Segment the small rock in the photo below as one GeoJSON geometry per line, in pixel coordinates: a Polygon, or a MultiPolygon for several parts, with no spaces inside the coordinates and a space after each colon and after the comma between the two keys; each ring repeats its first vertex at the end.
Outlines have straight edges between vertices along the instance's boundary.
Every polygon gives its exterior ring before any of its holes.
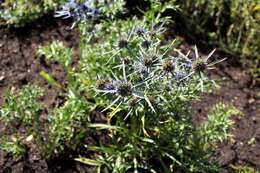
{"type": "Polygon", "coordinates": [[[235,158],[235,152],[230,148],[227,147],[223,148],[223,149],[221,153],[221,155],[219,159],[219,163],[222,167],[223,166],[230,164],[235,158]]]}
{"type": "Polygon", "coordinates": [[[4,80],[5,78],[5,76],[0,76],[0,82],[4,80]]]}
{"type": "Polygon", "coordinates": [[[249,105],[250,104],[255,102],[255,99],[254,98],[250,98],[248,101],[249,105]]]}

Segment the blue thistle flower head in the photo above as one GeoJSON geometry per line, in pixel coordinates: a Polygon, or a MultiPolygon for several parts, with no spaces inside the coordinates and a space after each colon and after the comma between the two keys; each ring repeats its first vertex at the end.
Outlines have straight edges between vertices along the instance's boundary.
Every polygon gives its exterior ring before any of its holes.
{"type": "Polygon", "coordinates": [[[63,17],[63,19],[64,19],[68,18],[73,17],[75,16],[75,12],[78,6],[78,4],[74,1],[76,0],[71,0],[67,2],[62,6],[61,10],[56,11],[54,16],[57,17],[63,17]]]}
{"type": "Polygon", "coordinates": [[[154,60],[152,59],[153,58],[148,55],[144,57],[140,60],[143,65],[144,66],[148,68],[151,68],[154,64],[154,60]]]}
{"type": "Polygon", "coordinates": [[[116,82],[114,81],[110,81],[112,82],[107,82],[104,87],[105,90],[112,90],[110,91],[115,90],[116,90],[116,82]]]}
{"type": "Polygon", "coordinates": [[[121,39],[120,41],[119,39],[118,46],[120,49],[127,48],[128,46],[128,41],[124,39],[121,39]]]}
{"type": "Polygon", "coordinates": [[[141,46],[144,48],[149,49],[149,48],[151,44],[151,42],[147,40],[146,40],[142,42],[141,46]]]}
{"type": "Polygon", "coordinates": [[[133,98],[129,100],[129,106],[131,107],[135,107],[138,103],[138,102],[141,100],[136,97],[133,97],[133,98]]]}
{"type": "Polygon", "coordinates": [[[138,28],[135,28],[135,32],[138,36],[142,36],[147,32],[144,28],[140,27],[136,27],[138,28]]]}
{"type": "Polygon", "coordinates": [[[165,60],[162,65],[163,66],[163,70],[168,73],[172,73],[175,69],[175,65],[173,61],[171,60],[165,60]]]}
{"type": "Polygon", "coordinates": [[[102,89],[100,90],[105,89],[106,86],[108,82],[107,80],[99,79],[96,81],[96,88],[98,89],[102,89]]]}
{"type": "Polygon", "coordinates": [[[92,18],[93,17],[97,17],[98,14],[100,14],[100,10],[96,8],[92,8],[91,11],[92,18]]]}
{"type": "Polygon", "coordinates": [[[96,82],[96,87],[98,90],[102,90],[107,91],[111,93],[111,92],[115,92],[116,90],[116,83],[115,81],[111,81],[102,79],[98,79],[96,82]]]}
{"type": "Polygon", "coordinates": [[[148,67],[143,64],[143,63],[138,62],[134,65],[135,67],[135,69],[141,77],[142,78],[147,77],[149,73],[149,71],[148,67]]]}
{"type": "Polygon", "coordinates": [[[56,10],[55,17],[63,17],[63,19],[69,18],[71,17],[76,19],[77,20],[84,20],[92,17],[93,18],[97,18],[95,17],[99,14],[99,10],[93,7],[92,4],[92,0],[85,1],[84,3],[78,3],[74,0],[70,0],[65,4],[63,5],[61,10],[57,11],[56,10]]]}
{"type": "Polygon", "coordinates": [[[83,11],[88,11],[90,7],[84,3],[80,4],[79,5],[79,9],[83,11]]]}
{"type": "Polygon", "coordinates": [[[121,57],[121,62],[125,64],[125,65],[129,65],[130,63],[130,59],[127,57],[123,57],[122,59],[121,57]]]}
{"type": "Polygon", "coordinates": [[[76,0],[70,0],[64,4],[63,8],[66,9],[64,8],[69,9],[73,9],[77,8],[77,4],[78,5],[75,1],[76,0]]]}
{"type": "Polygon", "coordinates": [[[199,72],[204,72],[207,68],[207,62],[205,62],[205,60],[201,58],[196,59],[193,63],[192,66],[194,70],[194,71],[199,72]]]}
{"type": "Polygon", "coordinates": [[[117,94],[123,97],[127,97],[131,95],[132,95],[133,91],[133,88],[131,83],[126,81],[117,81],[116,84],[116,90],[117,94]]]}
{"type": "Polygon", "coordinates": [[[184,71],[178,71],[177,73],[176,71],[175,78],[178,82],[179,81],[183,80],[187,75],[184,71]]]}
{"type": "Polygon", "coordinates": [[[183,65],[187,68],[190,69],[192,69],[192,65],[193,67],[192,62],[187,62],[183,65]]]}
{"type": "Polygon", "coordinates": [[[94,0],[87,0],[83,3],[82,3],[86,8],[90,7],[93,1],[94,0]]]}

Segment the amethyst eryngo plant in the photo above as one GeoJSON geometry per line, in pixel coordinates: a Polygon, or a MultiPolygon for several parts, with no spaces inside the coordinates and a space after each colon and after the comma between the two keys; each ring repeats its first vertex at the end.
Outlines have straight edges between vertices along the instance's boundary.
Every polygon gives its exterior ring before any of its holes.
{"type": "Polygon", "coordinates": [[[61,8],[60,10],[56,11],[55,17],[61,17],[64,19],[68,18],[72,18],[76,20],[84,20],[90,18],[95,18],[99,12],[99,10],[93,6],[93,4],[92,0],[90,0],[80,3],[82,2],[78,2],[75,0],[70,0],[64,4],[61,8]]]}
{"type": "Polygon", "coordinates": [[[124,1],[122,0],[116,0],[118,1],[112,0],[104,1],[86,0],[82,1],[78,0],[68,0],[64,5],[60,7],[60,9],[56,11],[54,16],[56,17],[60,17],[64,19],[71,18],[75,21],[72,27],[76,24],[79,23],[85,23],[91,21],[92,25],[94,21],[95,21],[102,16],[104,17],[105,16],[110,18],[113,19],[117,12],[124,10],[123,9],[124,1]]]}
{"type": "Polygon", "coordinates": [[[151,25],[152,27],[145,25],[134,26],[127,34],[122,33],[116,41],[113,51],[104,55],[113,55],[105,58],[105,65],[99,68],[107,71],[105,73],[100,72],[104,77],[99,76],[94,87],[96,94],[96,100],[98,105],[103,107],[102,112],[107,115],[108,124],[90,124],[89,127],[104,130],[106,130],[110,140],[106,143],[101,143],[100,146],[86,146],[89,151],[96,151],[96,157],[89,159],[82,157],[75,160],[97,167],[98,172],[116,172],[120,173],[131,172],[140,172],[144,171],[153,172],[212,172],[217,171],[217,166],[208,160],[213,153],[214,143],[228,136],[227,130],[232,126],[232,121],[228,119],[231,114],[238,113],[235,111],[229,111],[229,107],[223,105],[218,106],[208,121],[198,126],[194,126],[192,121],[193,115],[190,105],[191,101],[198,98],[201,93],[209,90],[213,86],[214,82],[206,77],[206,71],[212,69],[215,64],[224,60],[210,62],[210,59],[214,52],[214,49],[207,57],[199,56],[197,48],[195,46],[195,58],[191,59],[188,54],[184,54],[179,50],[173,47],[176,42],[173,41],[167,44],[163,44],[162,40],[164,40],[162,34],[165,29],[162,22],[151,25]],[[172,56],[171,51],[174,51],[176,55],[172,56]],[[150,43],[144,46],[144,42],[150,43]]]}

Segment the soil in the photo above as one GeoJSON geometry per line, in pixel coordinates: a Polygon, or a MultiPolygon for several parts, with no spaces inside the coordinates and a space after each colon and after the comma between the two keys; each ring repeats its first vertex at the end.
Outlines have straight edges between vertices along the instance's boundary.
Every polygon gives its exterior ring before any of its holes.
{"type": "Polygon", "coordinates": [[[260,170],[260,129],[259,125],[260,121],[260,111],[259,106],[260,102],[259,95],[257,99],[257,89],[248,88],[247,85],[250,81],[250,77],[245,72],[240,69],[236,68],[228,67],[227,69],[217,70],[213,73],[214,78],[223,78],[221,84],[221,88],[208,94],[204,94],[201,100],[197,102],[193,103],[193,107],[197,112],[194,118],[196,122],[202,122],[206,119],[207,115],[211,107],[220,102],[224,103],[228,105],[232,105],[241,111],[241,115],[235,115],[233,119],[235,123],[233,128],[231,130],[232,137],[218,144],[218,152],[216,157],[218,161],[223,168],[221,172],[225,173],[228,172],[232,172],[231,165],[246,165],[260,170]],[[227,70],[224,74],[223,70],[227,70]],[[225,75],[226,72],[229,76],[225,75]]]}
{"type": "MultiPolygon", "coordinates": [[[[76,31],[70,29],[71,25],[71,22],[67,21],[68,22],[56,20],[51,16],[47,16],[26,27],[17,29],[1,29],[0,32],[0,89],[0,104],[2,104],[5,91],[11,88],[17,89],[22,87],[24,85],[33,83],[41,86],[45,89],[46,94],[42,100],[47,107],[53,107],[62,101],[56,89],[49,85],[38,73],[43,70],[52,75],[58,81],[62,83],[66,82],[66,77],[62,68],[56,63],[47,62],[40,58],[35,56],[36,51],[39,46],[47,44],[55,40],[60,40],[68,47],[75,48],[75,53],[72,60],[76,61],[77,57],[79,39],[78,34],[76,31]]],[[[29,146],[28,153],[26,156],[14,159],[6,153],[0,151],[0,172],[6,173],[11,172],[15,173],[28,172],[46,173],[47,172],[88,172],[89,168],[84,165],[77,163],[72,159],[78,156],[72,152],[68,155],[65,155],[47,162],[47,161],[41,158],[35,146],[29,146]]],[[[0,122],[0,133],[7,130],[0,122]]],[[[23,134],[23,129],[18,130],[23,134]]]]}
{"type": "MultiPolygon", "coordinates": [[[[20,88],[24,85],[34,83],[38,84],[46,89],[46,96],[42,99],[46,105],[53,107],[63,101],[60,98],[56,89],[47,84],[39,75],[40,70],[44,70],[53,75],[60,83],[66,83],[66,77],[64,72],[60,66],[56,63],[45,62],[44,60],[35,56],[36,49],[41,45],[49,43],[53,40],[60,40],[64,42],[66,46],[73,48],[76,52],[73,57],[75,63],[77,59],[79,38],[77,32],[70,29],[71,23],[54,19],[51,17],[45,17],[28,26],[18,29],[0,29],[0,105],[3,101],[4,93],[8,88],[20,88]]],[[[246,70],[236,65],[232,66],[231,58],[225,64],[210,72],[211,77],[220,81],[221,88],[204,95],[200,101],[192,103],[196,113],[194,118],[194,122],[199,123],[206,119],[208,112],[212,106],[219,102],[223,102],[227,104],[231,104],[238,108],[243,115],[234,117],[235,124],[232,130],[233,137],[218,144],[218,152],[216,158],[221,165],[223,173],[232,172],[231,165],[247,165],[260,170],[260,109],[256,106],[260,104],[259,95],[259,87],[251,88],[251,79],[246,70]]],[[[47,161],[41,158],[33,145],[28,150],[27,155],[20,158],[14,159],[6,153],[0,151],[0,172],[6,173],[11,172],[15,173],[28,172],[46,173],[51,172],[78,173],[91,172],[92,169],[73,160],[77,156],[78,152],[72,152],[51,161],[47,161]]],[[[0,124],[0,130],[1,134],[5,130],[3,124],[0,124]]],[[[190,47],[189,44],[182,44],[184,50],[190,47]]],[[[218,52],[215,57],[219,56],[218,52]]]]}

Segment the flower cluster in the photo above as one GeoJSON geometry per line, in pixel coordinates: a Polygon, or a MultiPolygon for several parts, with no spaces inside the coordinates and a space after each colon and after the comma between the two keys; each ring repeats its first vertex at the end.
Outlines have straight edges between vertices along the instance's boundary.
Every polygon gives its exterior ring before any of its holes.
{"type": "Polygon", "coordinates": [[[79,3],[74,0],[69,0],[68,2],[64,4],[60,10],[56,11],[55,17],[61,17],[64,19],[68,18],[72,18],[76,20],[82,20],[91,19],[95,19],[99,13],[99,10],[93,6],[93,4],[92,0],[88,0],[82,3],[79,3]]]}
{"type": "Polygon", "coordinates": [[[189,58],[189,52],[185,56],[181,51],[177,50],[178,56],[176,57],[169,55],[169,51],[174,41],[170,45],[162,46],[161,42],[156,37],[155,35],[163,33],[163,25],[158,25],[157,29],[155,29],[155,24],[150,31],[142,27],[136,27],[130,31],[127,40],[119,40],[118,47],[120,47],[118,57],[120,60],[120,65],[116,65],[113,69],[117,68],[121,69],[116,71],[113,74],[115,79],[105,80],[97,80],[97,84],[96,88],[98,93],[108,94],[115,98],[113,102],[103,110],[107,110],[115,104],[119,105],[123,104],[130,105],[134,99],[135,103],[148,103],[149,107],[154,111],[154,107],[149,98],[151,96],[155,96],[154,93],[158,93],[157,96],[165,92],[165,87],[157,87],[164,85],[173,90],[179,87],[184,87],[190,84],[194,80],[190,80],[195,75],[199,76],[208,69],[212,69],[212,66],[224,60],[224,59],[216,62],[208,63],[209,58],[213,55],[215,49],[205,58],[200,57],[196,45],[195,48],[195,56],[194,60],[189,58]],[[138,51],[134,48],[132,43],[137,40],[139,42],[135,45],[138,51]],[[149,46],[145,47],[143,46],[143,42],[149,42],[149,46]],[[126,56],[122,56],[125,52],[129,52],[126,56]]]}
{"type": "MultiPolygon", "coordinates": [[[[126,103],[131,104],[133,98],[137,98],[140,100],[144,98],[143,93],[139,91],[137,89],[139,85],[134,85],[133,86],[132,81],[128,80],[128,79],[125,72],[125,67],[123,67],[124,69],[123,75],[124,75],[123,79],[119,79],[108,81],[110,80],[104,80],[100,79],[96,81],[96,87],[98,92],[108,94],[112,94],[117,97],[116,98],[108,107],[103,110],[104,111],[105,111],[115,104],[118,103],[119,103],[120,106],[122,103],[126,103]]],[[[138,102],[139,101],[135,102],[138,103],[138,102]]]]}

